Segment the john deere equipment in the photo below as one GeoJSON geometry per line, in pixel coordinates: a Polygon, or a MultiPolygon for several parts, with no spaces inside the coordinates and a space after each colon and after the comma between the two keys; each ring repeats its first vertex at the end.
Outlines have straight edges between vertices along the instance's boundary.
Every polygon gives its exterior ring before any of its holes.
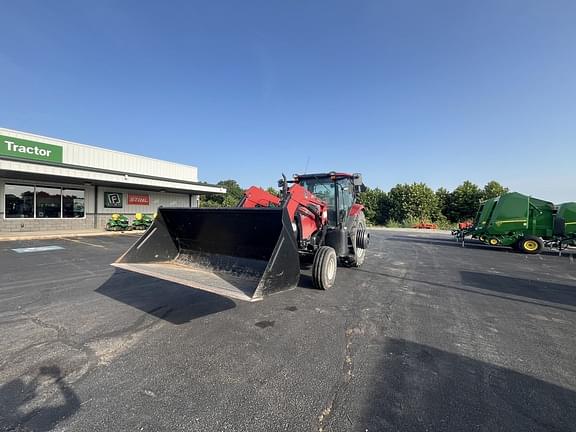
{"type": "Polygon", "coordinates": [[[488,200],[481,204],[474,222],[472,226],[454,232],[458,240],[463,241],[466,236],[470,236],[492,246],[509,246],[519,251],[529,254],[535,254],[540,253],[545,245],[563,248],[576,237],[576,203],[566,203],[559,207],[555,207],[551,202],[541,200],[515,192],[511,192],[488,200]]]}
{"type": "Polygon", "coordinates": [[[293,181],[281,180],[282,194],[278,197],[256,187],[248,188],[237,208],[159,208],[157,216],[148,231],[123,255],[113,265],[120,268],[238,299],[250,301],[260,300],[266,295],[295,287],[300,277],[300,256],[312,256],[312,281],[318,289],[329,289],[335,282],[337,263],[358,267],[363,264],[369,241],[362,205],[354,202],[362,182],[360,175],[330,172],[325,174],[311,174],[296,176],[293,181]]]}
{"type": "Polygon", "coordinates": [[[129,220],[125,215],[119,214],[113,214],[109,220],[106,225],[106,230],[111,231],[123,231],[130,230],[131,228],[129,220]]]}
{"type": "Polygon", "coordinates": [[[556,247],[561,250],[570,245],[576,245],[576,202],[570,202],[559,205],[555,216],[554,227],[554,237],[552,240],[548,240],[547,245],[552,247],[556,247]]]}
{"type": "Polygon", "coordinates": [[[141,213],[136,213],[134,219],[132,223],[132,229],[135,230],[145,230],[149,228],[153,221],[153,217],[150,215],[145,214],[141,213]]]}

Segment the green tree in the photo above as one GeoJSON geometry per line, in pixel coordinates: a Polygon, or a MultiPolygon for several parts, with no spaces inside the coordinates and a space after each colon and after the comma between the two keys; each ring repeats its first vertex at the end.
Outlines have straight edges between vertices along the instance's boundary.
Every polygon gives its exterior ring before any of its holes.
{"type": "Polygon", "coordinates": [[[484,200],[497,197],[509,191],[509,189],[503,186],[499,182],[492,180],[485,185],[483,191],[483,198],[484,200]]]}
{"type": "Polygon", "coordinates": [[[484,192],[475,184],[467,180],[453,191],[450,195],[450,200],[446,215],[449,220],[453,222],[458,222],[473,218],[477,211],[480,203],[484,196],[484,192]]]}
{"type": "Polygon", "coordinates": [[[272,187],[268,187],[265,191],[277,197],[280,197],[280,193],[277,188],[272,187]]]}
{"type": "Polygon", "coordinates": [[[446,189],[442,187],[440,187],[435,193],[436,196],[438,201],[440,212],[445,218],[447,214],[449,209],[451,198],[451,193],[446,189]]]}
{"type": "Polygon", "coordinates": [[[405,222],[410,220],[433,221],[437,219],[440,215],[440,209],[438,199],[433,190],[423,183],[415,183],[411,184],[399,184],[392,188],[388,194],[389,204],[389,218],[399,222],[405,222]]]}
{"type": "Polygon", "coordinates": [[[364,205],[365,207],[364,211],[368,224],[372,225],[383,224],[387,221],[388,215],[388,201],[386,193],[378,188],[372,189],[365,187],[365,190],[358,195],[358,201],[364,205]]]}
{"type": "Polygon", "coordinates": [[[224,180],[217,183],[217,185],[226,189],[226,194],[207,194],[205,198],[200,201],[202,207],[235,207],[243,197],[244,191],[235,180],[224,180]]]}

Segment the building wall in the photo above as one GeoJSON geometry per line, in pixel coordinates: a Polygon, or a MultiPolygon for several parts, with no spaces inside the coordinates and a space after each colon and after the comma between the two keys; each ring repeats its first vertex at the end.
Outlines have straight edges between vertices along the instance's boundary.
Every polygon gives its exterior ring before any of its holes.
{"type": "MultiPolygon", "coordinates": [[[[104,228],[112,214],[119,213],[126,215],[132,221],[136,213],[154,214],[159,206],[172,207],[189,207],[191,195],[183,193],[176,193],[149,191],[142,189],[119,188],[100,185],[92,186],[86,186],[82,184],[58,183],[44,181],[40,182],[35,182],[20,180],[16,178],[0,178],[0,232],[15,232],[73,230],[104,228]],[[4,192],[6,183],[27,185],[67,187],[85,190],[85,218],[37,218],[12,218],[6,219],[4,213],[5,197],[4,192]],[[123,199],[123,208],[104,208],[104,192],[111,192],[122,193],[123,199]],[[128,194],[149,195],[149,205],[128,205],[128,194]],[[95,195],[96,188],[98,192],[97,209],[95,209],[95,195]]],[[[193,208],[198,205],[198,197],[194,194],[191,199],[193,208]]]]}
{"type": "MultiPolygon", "coordinates": [[[[179,189],[184,190],[192,190],[212,193],[217,192],[225,193],[225,189],[208,185],[196,184],[192,187],[189,183],[183,183],[177,180],[173,180],[169,170],[165,170],[165,177],[158,179],[145,178],[130,174],[111,173],[102,171],[92,170],[86,170],[82,168],[73,168],[62,166],[40,164],[33,161],[19,160],[8,160],[0,158],[0,172],[13,172],[15,177],[22,172],[78,179],[83,182],[92,182],[96,183],[103,182],[127,185],[124,187],[140,188],[153,188],[169,190],[179,189]]],[[[12,176],[8,174],[2,174],[5,176],[12,176]]]]}
{"type": "Polygon", "coordinates": [[[71,230],[94,229],[94,187],[68,183],[40,182],[32,182],[24,180],[0,178],[0,232],[21,232],[40,231],[63,230],[71,230]],[[68,188],[81,189],[85,191],[85,218],[79,218],[5,218],[5,183],[14,184],[27,185],[50,186],[68,188]]]}
{"type": "MultiPolygon", "coordinates": [[[[0,128],[0,135],[6,136],[29,141],[49,144],[62,147],[62,163],[83,167],[116,171],[121,173],[151,176],[161,178],[165,178],[168,172],[170,180],[178,180],[196,182],[198,178],[197,168],[195,167],[136,155],[72,142],[23,132],[0,128]]],[[[169,158],[170,142],[159,142],[158,146],[165,150],[169,158]]],[[[133,150],[138,151],[138,142],[132,144],[133,150]]],[[[125,144],[130,148],[130,143],[125,144]]]]}

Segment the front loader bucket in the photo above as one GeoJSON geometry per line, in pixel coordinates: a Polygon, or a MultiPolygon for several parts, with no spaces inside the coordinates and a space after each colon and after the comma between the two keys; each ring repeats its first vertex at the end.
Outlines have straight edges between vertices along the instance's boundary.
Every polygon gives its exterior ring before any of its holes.
{"type": "Polygon", "coordinates": [[[297,284],[300,275],[299,256],[295,237],[287,211],[283,208],[160,208],[154,222],[142,237],[122,256],[112,266],[237,299],[249,301],[261,300],[265,295],[292,288],[297,284]]]}

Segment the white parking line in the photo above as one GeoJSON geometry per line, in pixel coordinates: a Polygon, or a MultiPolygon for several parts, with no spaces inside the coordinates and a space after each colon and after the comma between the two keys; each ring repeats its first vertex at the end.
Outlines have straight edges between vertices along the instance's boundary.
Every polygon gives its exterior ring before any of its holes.
{"type": "Polygon", "coordinates": [[[65,240],[69,241],[83,244],[88,245],[95,247],[105,248],[105,246],[91,243],[78,240],[77,239],[63,238],[65,240]]]}
{"type": "Polygon", "coordinates": [[[59,246],[40,246],[42,247],[38,247],[16,248],[11,250],[15,252],[20,253],[41,252],[64,249],[63,247],[59,246]]]}

